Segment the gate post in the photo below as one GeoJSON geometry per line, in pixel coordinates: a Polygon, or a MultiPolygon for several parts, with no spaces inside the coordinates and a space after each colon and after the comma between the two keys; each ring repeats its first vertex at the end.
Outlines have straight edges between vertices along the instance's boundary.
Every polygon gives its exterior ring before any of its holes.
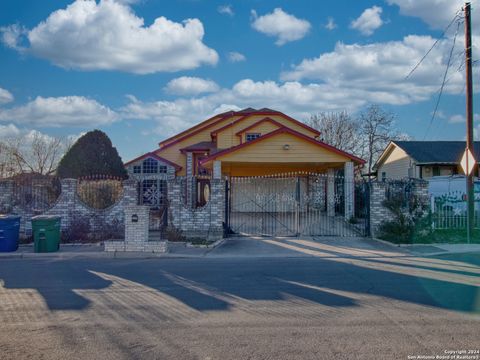
{"type": "Polygon", "coordinates": [[[300,211],[301,191],[300,179],[297,175],[296,180],[295,207],[295,236],[299,236],[300,234],[300,211]]]}
{"type": "Polygon", "coordinates": [[[230,232],[230,218],[229,220],[230,214],[230,187],[229,180],[227,177],[225,180],[225,199],[224,220],[224,224],[225,222],[224,231],[224,236],[226,236],[231,233],[230,232]]]}
{"type": "Polygon", "coordinates": [[[344,164],[344,214],[345,220],[349,220],[353,217],[355,213],[354,204],[354,191],[355,193],[354,175],[353,162],[349,161],[344,164]]]}
{"type": "Polygon", "coordinates": [[[327,216],[335,216],[335,184],[334,169],[330,167],[327,171],[327,216]]]}

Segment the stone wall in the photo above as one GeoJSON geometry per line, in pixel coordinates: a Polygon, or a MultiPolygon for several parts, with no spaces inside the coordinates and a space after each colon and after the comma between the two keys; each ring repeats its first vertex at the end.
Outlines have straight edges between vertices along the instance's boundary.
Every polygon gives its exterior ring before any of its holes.
{"type": "MultiPolygon", "coordinates": [[[[123,183],[123,193],[121,198],[113,205],[105,209],[94,209],[85,204],[77,195],[77,179],[61,179],[61,192],[58,198],[51,208],[41,214],[62,216],[61,226],[63,230],[67,229],[76,221],[80,218],[88,219],[90,229],[92,233],[102,231],[105,224],[109,225],[118,224],[122,225],[124,220],[124,208],[129,205],[136,205],[137,201],[137,195],[136,182],[133,180],[125,180],[123,183]]],[[[9,181],[1,181],[0,186],[1,193],[0,200],[0,209],[9,208],[9,212],[20,215],[21,219],[20,233],[22,237],[27,237],[31,235],[31,217],[40,214],[34,213],[12,203],[13,184],[9,181]]]]}
{"type": "Polygon", "coordinates": [[[185,178],[177,178],[168,182],[169,214],[169,224],[180,230],[187,239],[192,238],[201,238],[214,241],[223,237],[224,206],[225,182],[221,179],[210,179],[210,198],[208,202],[205,206],[198,208],[191,207],[183,199],[182,193],[185,189],[185,178]]]}
{"type": "MultiPolygon", "coordinates": [[[[384,207],[383,203],[387,197],[387,189],[389,185],[388,182],[375,181],[371,183],[370,192],[370,228],[371,236],[375,238],[378,233],[378,228],[383,221],[389,221],[393,219],[393,215],[390,210],[384,207]]],[[[404,180],[409,184],[412,195],[420,198],[424,202],[429,203],[428,182],[423,180],[415,179],[404,180]]]]}

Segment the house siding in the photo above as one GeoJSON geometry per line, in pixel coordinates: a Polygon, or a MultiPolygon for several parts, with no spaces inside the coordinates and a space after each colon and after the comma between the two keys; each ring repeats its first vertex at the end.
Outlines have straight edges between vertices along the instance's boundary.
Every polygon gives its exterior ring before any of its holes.
{"type": "MultiPolygon", "coordinates": [[[[317,135],[310,130],[309,130],[279,115],[253,115],[223,130],[217,134],[217,147],[220,149],[226,149],[240,144],[240,137],[235,135],[240,131],[268,117],[276,121],[282,125],[296,131],[313,138],[317,135]]],[[[251,129],[251,132],[260,132],[264,135],[277,129],[279,127],[269,122],[266,122],[259,124],[259,128],[263,127],[263,131],[251,129]]]]}
{"type": "Polygon", "coordinates": [[[226,154],[217,158],[223,162],[231,161],[248,163],[251,162],[257,163],[261,162],[268,163],[282,163],[286,161],[294,163],[343,163],[350,160],[349,158],[328,150],[287,133],[282,133],[254,144],[249,145],[240,151],[226,154]],[[287,143],[290,147],[289,150],[282,149],[287,143]]]}
{"type": "Polygon", "coordinates": [[[416,171],[413,160],[406,152],[399,147],[395,146],[382,164],[382,165],[378,167],[378,179],[382,179],[384,172],[387,179],[401,180],[405,178],[417,176],[416,171]]]}
{"type": "MultiPolygon", "coordinates": [[[[211,133],[229,124],[233,123],[244,116],[235,115],[237,116],[228,117],[214,125],[209,127],[214,121],[213,120],[204,126],[204,129],[195,134],[185,138],[185,139],[167,147],[163,147],[155,151],[157,155],[181,166],[181,170],[177,172],[178,176],[186,176],[186,159],[185,154],[181,153],[181,149],[194,144],[204,141],[211,141],[211,133]]],[[[235,134],[245,128],[267,117],[271,118],[285,126],[313,138],[316,135],[312,131],[301,126],[288,119],[278,115],[252,115],[234,125],[227,128],[217,134],[217,149],[226,149],[240,144],[240,137],[235,134]]],[[[271,127],[269,132],[276,130],[276,128],[271,127]]],[[[264,128],[265,132],[268,127],[264,128]]],[[[268,122],[264,124],[268,126],[268,122]]]]}

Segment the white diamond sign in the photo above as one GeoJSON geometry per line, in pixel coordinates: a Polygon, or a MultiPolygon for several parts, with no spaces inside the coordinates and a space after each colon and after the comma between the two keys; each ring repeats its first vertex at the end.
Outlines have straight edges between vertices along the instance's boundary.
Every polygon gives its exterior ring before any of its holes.
{"type": "Polygon", "coordinates": [[[466,175],[469,175],[472,171],[475,165],[475,159],[473,155],[469,149],[466,149],[463,155],[460,163],[462,168],[462,169],[466,175]]]}

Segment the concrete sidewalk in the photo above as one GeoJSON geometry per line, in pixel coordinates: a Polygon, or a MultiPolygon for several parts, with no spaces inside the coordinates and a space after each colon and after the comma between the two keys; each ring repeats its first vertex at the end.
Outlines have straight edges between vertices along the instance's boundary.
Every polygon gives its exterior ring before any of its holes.
{"type": "Polygon", "coordinates": [[[278,238],[248,237],[232,237],[218,242],[212,246],[194,246],[183,243],[169,242],[168,253],[136,252],[105,252],[103,244],[61,244],[59,252],[50,253],[34,253],[32,244],[20,246],[16,252],[0,253],[0,259],[23,258],[50,258],[55,259],[82,258],[228,258],[268,258],[323,257],[379,257],[418,256],[422,257],[451,254],[473,253],[480,252],[480,244],[436,244],[414,245],[398,245],[376,239],[356,237],[330,237],[278,238]]]}

